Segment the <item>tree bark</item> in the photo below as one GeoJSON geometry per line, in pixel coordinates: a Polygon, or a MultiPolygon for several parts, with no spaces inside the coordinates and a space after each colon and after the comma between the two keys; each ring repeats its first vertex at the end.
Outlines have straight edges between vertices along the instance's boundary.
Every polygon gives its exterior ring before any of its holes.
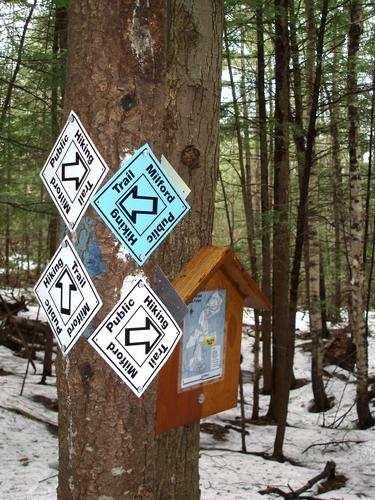
{"type": "Polygon", "coordinates": [[[289,304],[288,300],[289,282],[289,167],[289,80],[288,76],[289,54],[288,9],[288,0],[275,0],[275,75],[276,85],[275,108],[274,180],[274,216],[273,239],[273,272],[272,291],[274,347],[273,356],[273,378],[271,399],[269,413],[277,422],[277,431],[273,453],[275,458],[281,458],[285,431],[290,381],[289,375],[292,357],[289,330],[289,304]]]}
{"type": "MultiPolygon", "coordinates": [[[[257,88],[259,128],[260,157],[261,179],[261,201],[262,223],[262,291],[267,297],[271,297],[271,264],[270,241],[270,213],[268,173],[267,121],[265,91],[265,72],[264,49],[263,16],[263,4],[258,2],[256,10],[257,42],[257,88]]],[[[262,311],[262,347],[263,375],[263,393],[270,394],[272,387],[271,342],[271,311],[262,311]]]]}
{"type": "MultiPolygon", "coordinates": [[[[210,237],[212,230],[213,193],[216,185],[218,151],[217,136],[220,87],[219,83],[220,63],[219,54],[222,18],[222,2],[203,2],[193,6],[186,2],[157,0],[153,2],[123,1],[109,5],[97,0],[70,2],[68,31],[69,49],[64,115],[72,108],[77,112],[102,155],[114,173],[126,155],[130,154],[147,141],[157,156],[163,153],[190,185],[193,191],[188,201],[193,207],[189,216],[177,226],[168,240],[157,254],[165,272],[172,277],[210,237]],[[204,46],[200,45],[201,35],[210,23],[211,29],[204,37],[204,46]],[[170,36],[170,45],[167,51],[168,32],[170,36]],[[206,105],[207,115],[202,111],[206,105]]],[[[60,443],[59,498],[66,500],[70,498],[199,499],[198,466],[199,423],[155,436],[156,381],[139,400],[84,340],[80,339],[65,360],[59,357],[60,443]]],[[[87,333],[93,330],[118,300],[126,277],[141,272],[137,265],[128,257],[97,215],[90,208],[79,226],[76,237],[76,247],[92,277],[104,304],[87,333]]],[[[152,256],[142,269],[152,283],[157,256],[152,256]]]]}
{"type": "MultiPolygon", "coordinates": [[[[316,161],[312,161],[310,177],[310,185],[308,197],[308,215],[307,220],[308,238],[305,243],[309,248],[308,256],[309,260],[309,279],[308,283],[309,289],[309,306],[310,328],[312,340],[311,376],[314,401],[314,411],[319,412],[323,412],[329,409],[330,405],[329,401],[326,395],[323,378],[323,354],[322,331],[321,299],[320,286],[320,272],[321,268],[320,255],[319,220],[319,166],[316,161]]],[[[308,108],[310,109],[312,104],[314,88],[314,76],[316,41],[316,31],[314,5],[312,0],[305,0],[305,6],[307,26],[307,40],[306,75],[308,94],[308,108]]],[[[315,157],[315,148],[312,148],[311,155],[315,157]]]]}
{"type": "MultiPolygon", "coordinates": [[[[223,7],[222,0],[201,0],[197,2],[193,0],[172,0],[171,5],[167,73],[167,84],[168,88],[164,126],[165,138],[163,153],[189,185],[191,192],[188,199],[191,209],[189,213],[171,233],[159,254],[159,263],[166,274],[172,279],[203,245],[210,244],[213,230],[214,200],[218,173],[219,153],[219,127],[221,72],[221,58],[223,23],[223,7]],[[197,163],[188,160],[187,151],[191,152],[190,158],[197,158],[197,163]]],[[[198,471],[199,451],[199,420],[191,424],[160,434],[157,439],[157,474],[159,481],[155,499],[199,499],[198,471]]]]}
{"type": "Polygon", "coordinates": [[[358,121],[357,82],[357,57],[362,27],[362,6],[360,0],[352,0],[350,6],[350,26],[348,40],[348,71],[347,80],[348,102],[348,119],[349,169],[351,222],[350,233],[350,248],[351,298],[349,310],[349,316],[352,333],[356,347],[356,390],[357,394],[356,403],[359,427],[365,429],[375,424],[369,409],[367,342],[365,324],[363,313],[364,306],[363,299],[364,284],[363,275],[363,251],[362,228],[363,222],[361,196],[361,181],[358,148],[358,121]]]}
{"type": "Polygon", "coordinates": [[[338,322],[340,319],[340,310],[342,306],[342,289],[341,284],[342,262],[342,246],[344,223],[343,209],[342,206],[344,198],[343,194],[342,175],[342,168],[340,151],[339,126],[339,92],[338,88],[339,66],[341,47],[339,46],[334,49],[333,60],[332,87],[332,95],[327,91],[330,122],[330,132],[332,147],[332,179],[333,199],[334,221],[334,231],[335,235],[334,254],[335,275],[332,319],[338,322]]]}

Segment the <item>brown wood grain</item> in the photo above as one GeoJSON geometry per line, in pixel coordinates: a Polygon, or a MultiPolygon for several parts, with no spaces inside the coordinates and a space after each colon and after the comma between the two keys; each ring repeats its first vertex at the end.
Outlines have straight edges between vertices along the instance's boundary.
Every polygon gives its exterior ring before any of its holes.
{"type": "MultiPolygon", "coordinates": [[[[224,271],[215,267],[220,252],[207,252],[208,257],[214,271],[201,276],[200,283],[193,291],[191,279],[187,278],[185,292],[191,301],[196,294],[204,290],[226,290],[225,328],[224,333],[225,337],[224,368],[223,379],[198,385],[179,392],[179,376],[182,339],[159,375],[157,401],[156,431],[161,432],[171,429],[225,410],[236,406],[240,364],[242,318],[244,299],[235,286],[224,271]],[[199,403],[198,398],[202,393],[205,397],[203,404],[199,403]]],[[[173,284],[182,296],[185,270],[173,284]]],[[[185,269],[192,270],[191,261],[185,269]]]]}

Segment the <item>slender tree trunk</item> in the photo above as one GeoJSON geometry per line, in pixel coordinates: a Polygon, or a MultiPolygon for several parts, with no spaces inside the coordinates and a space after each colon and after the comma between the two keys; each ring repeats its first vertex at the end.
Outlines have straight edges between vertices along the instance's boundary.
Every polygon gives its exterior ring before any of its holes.
{"type": "Polygon", "coordinates": [[[223,197],[225,212],[226,217],[229,236],[230,243],[230,247],[233,248],[234,247],[233,228],[232,219],[228,203],[228,199],[224,181],[222,175],[220,168],[218,170],[218,176],[220,183],[221,188],[223,193],[223,197]]]}
{"type": "MultiPolygon", "coordinates": [[[[253,210],[251,198],[251,179],[250,156],[249,134],[245,132],[245,142],[241,133],[240,110],[236,92],[227,30],[224,22],[224,38],[229,75],[234,109],[236,134],[239,154],[240,178],[242,197],[245,213],[247,244],[250,263],[253,276],[256,280],[257,274],[257,259],[253,243],[254,239],[254,229],[253,210]]],[[[254,357],[254,371],[257,375],[254,380],[254,391],[253,418],[258,419],[257,413],[259,408],[259,352],[254,357]]],[[[242,104],[245,122],[245,131],[248,126],[248,116],[246,100],[244,94],[242,104]]],[[[259,315],[255,314],[255,333],[259,336],[259,315]]],[[[258,337],[254,345],[254,349],[259,349],[259,337],[258,337]]]]}
{"type": "MultiPolygon", "coordinates": [[[[261,178],[261,200],[262,222],[262,291],[267,297],[271,297],[271,265],[270,242],[270,214],[268,170],[267,123],[265,91],[265,72],[264,49],[263,16],[263,4],[258,2],[256,10],[257,40],[257,87],[259,127],[260,158],[261,178]]],[[[263,348],[262,352],[263,368],[263,391],[266,395],[271,393],[272,385],[271,346],[271,314],[269,310],[262,312],[262,340],[263,348]]]]}
{"type": "MultiPolygon", "coordinates": [[[[374,63],[373,72],[373,86],[371,106],[370,128],[369,151],[368,167],[367,186],[366,198],[365,219],[364,246],[363,254],[364,266],[364,272],[366,277],[367,263],[367,249],[369,237],[368,234],[369,230],[370,208],[372,173],[373,146],[374,134],[375,97],[375,65],[374,63]]],[[[367,338],[369,334],[368,321],[368,315],[370,306],[371,292],[371,283],[373,262],[371,257],[368,276],[366,308],[365,318],[366,336],[367,338]]],[[[375,232],[375,225],[373,228],[373,232],[375,232]]]]}
{"type": "Polygon", "coordinates": [[[352,0],[350,6],[350,26],[348,40],[348,75],[347,80],[348,102],[348,122],[349,128],[348,133],[349,155],[350,205],[351,216],[350,243],[351,302],[349,311],[350,323],[356,347],[356,358],[357,396],[356,401],[359,427],[363,429],[372,426],[375,422],[369,409],[368,386],[368,373],[367,342],[364,315],[363,293],[364,289],[363,272],[363,251],[362,230],[363,220],[361,198],[361,184],[360,167],[358,159],[358,113],[357,90],[357,57],[362,27],[362,6],[360,0],[352,0]]]}
{"type": "Polygon", "coordinates": [[[333,196],[334,228],[335,239],[334,250],[335,278],[334,286],[333,311],[332,317],[334,321],[340,321],[340,310],[342,306],[342,289],[341,285],[342,273],[342,255],[341,257],[342,248],[344,221],[342,204],[344,199],[343,195],[342,176],[342,171],[339,132],[339,94],[338,87],[339,63],[341,51],[341,47],[339,46],[334,49],[333,62],[332,85],[332,97],[327,91],[329,105],[330,123],[330,131],[332,146],[332,180],[333,196]]]}
{"type": "MultiPolygon", "coordinates": [[[[58,93],[59,85],[64,86],[56,79],[59,72],[58,55],[60,49],[66,49],[66,31],[67,27],[66,8],[55,8],[54,15],[54,25],[52,51],[51,68],[52,79],[51,80],[51,144],[53,145],[58,135],[59,129],[59,118],[61,114],[61,107],[59,104],[58,93]]],[[[53,333],[50,329],[46,334],[45,343],[45,347],[42,378],[40,383],[45,384],[48,376],[52,376],[53,333]]],[[[48,236],[49,234],[49,255],[51,259],[56,250],[58,242],[58,217],[54,209],[55,214],[50,217],[48,236]]]]}
{"type": "MultiPolygon", "coordinates": [[[[294,0],[289,0],[290,20],[290,28],[291,56],[293,67],[293,87],[295,115],[292,129],[294,142],[295,143],[298,173],[299,186],[301,190],[301,186],[303,175],[305,151],[305,140],[306,132],[304,122],[302,87],[302,74],[300,60],[300,49],[298,43],[297,32],[298,12],[296,9],[294,0]]],[[[310,280],[309,271],[309,246],[307,238],[304,242],[303,251],[305,278],[306,303],[309,304],[309,284],[310,280]]],[[[308,218],[306,218],[304,231],[307,236],[308,233],[308,218]]],[[[311,102],[311,88],[309,89],[310,95],[309,99],[311,102]]],[[[310,104],[308,101],[307,110],[310,104]]]]}
{"type": "Polygon", "coordinates": [[[310,178],[313,161],[313,155],[316,133],[316,123],[322,68],[323,45],[328,7],[328,0],[324,0],[323,3],[317,46],[316,59],[316,67],[313,91],[306,140],[305,156],[303,176],[301,186],[300,197],[297,214],[297,222],[295,246],[291,275],[290,298],[290,330],[294,340],[295,330],[295,322],[297,306],[300,268],[305,235],[305,222],[310,178]]]}
{"type": "Polygon", "coordinates": [[[26,35],[38,0],[34,0],[34,1],[31,5],[28,15],[25,21],[19,43],[18,48],[16,59],[13,71],[10,80],[9,80],[5,97],[1,107],[0,118],[0,135],[5,125],[5,121],[6,115],[10,106],[15,83],[21,66],[22,59],[24,47],[26,39],[26,35]]]}
{"type": "Polygon", "coordinates": [[[288,0],[275,0],[275,74],[276,84],[275,107],[274,181],[274,217],[273,240],[273,274],[272,291],[274,348],[273,357],[273,381],[269,415],[277,421],[277,430],[273,454],[275,458],[281,458],[283,454],[283,448],[288,402],[292,355],[292,345],[290,344],[288,295],[289,285],[289,139],[289,80],[288,76],[289,56],[288,11],[288,0]]]}
{"type": "Polygon", "coordinates": [[[320,249],[320,295],[321,317],[321,322],[322,338],[329,338],[329,331],[327,325],[328,318],[327,311],[327,297],[326,293],[325,274],[324,266],[323,255],[322,249],[320,249]]]}
{"type": "MultiPolygon", "coordinates": [[[[320,285],[320,271],[321,267],[320,258],[319,215],[319,180],[318,163],[313,160],[311,166],[310,181],[310,185],[308,197],[308,215],[307,219],[308,239],[305,243],[309,248],[309,305],[310,327],[312,342],[311,376],[314,399],[314,411],[319,412],[326,411],[331,406],[325,392],[323,377],[323,355],[322,332],[321,300],[320,285]]],[[[305,0],[305,6],[307,25],[307,41],[306,74],[308,94],[308,107],[311,108],[314,88],[314,75],[316,40],[316,34],[314,5],[312,0],[305,0]]],[[[315,156],[314,147],[310,155],[315,156]]]]}

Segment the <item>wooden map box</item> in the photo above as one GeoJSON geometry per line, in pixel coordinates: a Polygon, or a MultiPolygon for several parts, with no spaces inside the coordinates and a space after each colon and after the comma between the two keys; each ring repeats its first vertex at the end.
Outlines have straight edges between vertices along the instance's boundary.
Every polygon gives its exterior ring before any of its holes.
{"type": "Polygon", "coordinates": [[[156,431],[161,432],[175,428],[236,406],[239,380],[241,341],[243,310],[244,306],[256,309],[270,309],[270,303],[258,286],[230,249],[210,246],[204,246],[181,271],[172,282],[174,287],[186,304],[190,304],[190,314],[198,314],[195,318],[196,323],[185,317],[184,326],[184,338],[180,340],[169,359],[159,374],[158,381],[156,431]],[[191,383],[185,368],[190,366],[194,363],[199,364],[200,358],[207,355],[208,351],[222,361],[215,370],[221,373],[215,379],[214,370],[205,374],[209,379],[191,383]],[[203,308],[207,306],[210,310],[216,308],[216,322],[212,336],[210,328],[210,312],[206,313],[203,308]],[[193,346],[194,340],[201,332],[194,332],[194,323],[201,330],[207,332],[201,334],[200,341],[193,346]],[[218,342],[217,331],[221,329],[222,342],[218,342]],[[211,300],[212,308],[208,301],[202,305],[203,299],[211,300]],[[187,326],[191,337],[187,337],[187,326]],[[220,313],[223,321],[220,327],[220,313]],[[197,355],[197,349],[202,350],[197,355]]]}

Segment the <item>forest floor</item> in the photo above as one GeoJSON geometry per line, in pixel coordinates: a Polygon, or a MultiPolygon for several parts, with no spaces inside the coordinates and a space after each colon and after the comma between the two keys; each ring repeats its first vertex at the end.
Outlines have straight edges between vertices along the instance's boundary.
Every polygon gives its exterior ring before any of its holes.
{"type": "MultiPolygon", "coordinates": [[[[334,397],[336,404],[325,414],[312,413],[308,411],[312,398],[310,378],[310,354],[303,347],[309,340],[305,338],[308,331],[308,316],[300,313],[298,319],[297,342],[295,360],[295,374],[298,379],[307,379],[307,384],[291,392],[284,452],[288,461],[281,463],[268,460],[256,454],[260,453],[271,454],[276,430],[275,426],[246,424],[247,434],[246,438],[247,454],[241,452],[241,436],[238,431],[240,407],[208,418],[202,422],[200,470],[202,500],[221,498],[228,500],[281,498],[270,494],[262,496],[258,492],[269,486],[277,487],[288,493],[290,488],[298,489],[323,470],[328,459],[335,461],[338,480],[330,491],[319,493],[316,486],[303,495],[326,499],[342,499],[375,498],[375,428],[365,431],[356,430],[356,414],[354,405],[355,389],[353,374],[336,366],[327,367],[326,387],[328,395],[334,397]],[[226,428],[230,424],[234,429],[226,428]]],[[[55,499],[58,469],[56,393],[55,379],[51,378],[48,385],[39,385],[42,368],[42,353],[37,353],[36,374],[30,366],[22,397],[20,392],[27,362],[5,347],[0,345],[0,480],[0,500],[55,499]]],[[[252,386],[251,382],[253,330],[251,315],[246,318],[243,336],[243,372],[247,418],[251,418],[252,404],[252,386]]],[[[370,337],[369,346],[370,375],[375,375],[375,337],[370,337]]],[[[260,395],[260,414],[264,415],[267,410],[269,397],[260,395]]],[[[31,307],[27,315],[32,318],[36,311],[31,307]]],[[[372,330],[375,335],[375,318],[372,330]]]]}

